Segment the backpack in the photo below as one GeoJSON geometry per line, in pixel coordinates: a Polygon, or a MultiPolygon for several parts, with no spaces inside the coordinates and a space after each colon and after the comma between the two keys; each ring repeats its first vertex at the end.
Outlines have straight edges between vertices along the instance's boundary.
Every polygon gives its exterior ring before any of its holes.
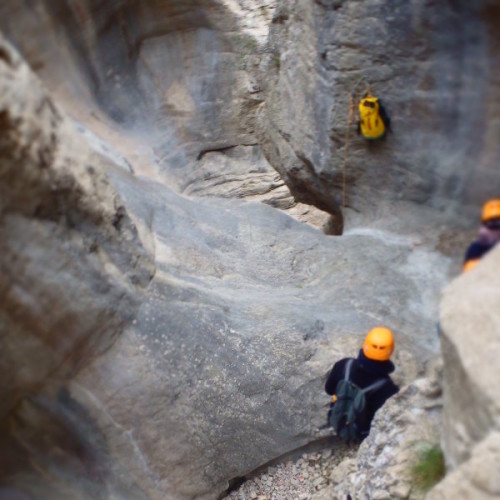
{"type": "Polygon", "coordinates": [[[358,131],[362,134],[365,139],[372,140],[380,139],[384,137],[387,130],[390,130],[390,120],[379,98],[369,95],[360,100],[358,108],[360,119],[358,126],[358,131]]]}
{"type": "Polygon", "coordinates": [[[335,394],[337,399],[330,409],[328,419],[329,425],[333,427],[338,436],[345,441],[349,443],[364,437],[359,428],[359,422],[365,420],[366,410],[366,394],[380,388],[387,382],[386,378],[380,379],[363,389],[360,388],[355,384],[349,380],[351,368],[354,361],[352,358],[347,361],[344,378],[337,383],[335,394]]]}

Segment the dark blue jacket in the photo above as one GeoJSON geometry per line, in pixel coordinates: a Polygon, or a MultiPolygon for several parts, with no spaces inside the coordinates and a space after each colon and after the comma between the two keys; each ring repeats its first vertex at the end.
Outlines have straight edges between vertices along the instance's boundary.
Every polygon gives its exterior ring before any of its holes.
{"type": "Polygon", "coordinates": [[[470,244],[465,254],[464,263],[468,262],[468,261],[482,258],[483,256],[495,246],[495,243],[489,243],[491,244],[484,243],[478,240],[476,240],[470,244]]]}
{"type": "MultiPolygon", "coordinates": [[[[361,432],[368,433],[373,418],[375,413],[385,402],[390,397],[397,393],[399,389],[388,375],[393,372],[395,368],[392,361],[375,361],[367,358],[361,349],[358,356],[352,365],[349,379],[362,389],[383,378],[387,381],[382,387],[372,392],[366,393],[366,420],[363,422],[358,422],[361,432]]],[[[329,374],[325,384],[325,390],[328,394],[333,395],[336,389],[337,383],[345,377],[345,370],[347,362],[350,358],[344,358],[336,363],[329,374]]]]}

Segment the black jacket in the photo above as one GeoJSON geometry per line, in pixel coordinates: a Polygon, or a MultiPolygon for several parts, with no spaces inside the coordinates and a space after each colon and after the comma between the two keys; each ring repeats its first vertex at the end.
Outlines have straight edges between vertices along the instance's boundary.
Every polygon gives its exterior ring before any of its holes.
{"type": "Polygon", "coordinates": [[[466,252],[464,260],[464,264],[470,260],[480,259],[495,246],[495,243],[484,243],[478,240],[471,243],[466,252]]]}
{"type": "MultiPolygon", "coordinates": [[[[361,432],[368,432],[375,412],[384,404],[387,399],[397,393],[399,389],[388,375],[395,370],[394,364],[390,360],[386,361],[376,361],[366,358],[361,349],[358,357],[352,365],[349,379],[359,387],[363,389],[381,378],[385,378],[388,381],[382,387],[372,392],[367,392],[366,397],[367,404],[366,411],[366,422],[358,422],[361,432]]],[[[345,370],[347,362],[350,358],[344,358],[336,363],[329,374],[325,384],[325,391],[332,396],[335,392],[338,381],[345,378],[345,370]]]]}

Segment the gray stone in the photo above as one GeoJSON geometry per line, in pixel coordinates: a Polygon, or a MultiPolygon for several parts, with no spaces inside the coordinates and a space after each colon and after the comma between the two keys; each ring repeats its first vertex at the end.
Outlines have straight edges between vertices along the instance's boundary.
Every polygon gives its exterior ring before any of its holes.
{"type": "MultiPolygon", "coordinates": [[[[498,107],[495,15],[482,16],[482,2],[340,2],[296,0],[288,2],[208,1],[122,2],[64,2],[4,0],[0,6],[0,25],[61,104],[57,107],[16,53],[2,40],[0,47],[0,190],[2,384],[2,459],[12,464],[11,485],[36,498],[63,498],[68,489],[86,499],[106,493],[115,498],[217,498],[233,479],[245,476],[271,460],[325,435],[319,431],[325,416],[324,378],[334,360],[357,353],[365,331],[376,323],[386,323],[396,331],[395,379],[402,387],[416,378],[440,346],[435,331],[439,290],[459,268],[468,228],[483,198],[498,194],[498,107]],[[346,211],[341,212],[349,95],[362,75],[388,104],[395,133],[370,148],[351,130],[346,171],[346,211]],[[297,208],[296,199],[334,215],[328,225],[343,238],[330,238],[272,208],[297,208]],[[221,188],[213,179],[221,168],[221,188]],[[239,197],[268,203],[242,203],[239,197]]],[[[436,384],[410,385],[376,417],[375,432],[363,443],[346,491],[380,491],[396,484],[411,455],[410,438],[429,439],[419,421],[436,428],[440,413],[436,384]]],[[[489,435],[497,414],[489,388],[479,384],[495,371],[489,364],[479,376],[464,369],[479,359],[462,345],[476,323],[470,322],[460,342],[453,340],[455,305],[443,313],[445,360],[445,406],[462,381],[482,389],[478,423],[464,417],[447,422],[446,452],[452,464],[467,459],[472,443],[489,435]]],[[[492,332],[496,322],[483,312],[484,330],[492,332]]]]}
{"type": "Polygon", "coordinates": [[[378,1],[348,2],[333,6],[331,2],[296,0],[288,3],[288,15],[281,15],[282,22],[273,24],[270,33],[270,45],[274,59],[281,61],[276,69],[271,60],[263,107],[259,115],[259,140],[272,166],[278,170],[297,200],[314,204],[341,219],[344,211],[345,228],[373,222],[374,211],[398,212],[399,223],[387,216],[385,223],[398,225],[402,232],[412,231],[413,224],[420,225],[419,218],[407,212],[410,201],[413,212],[423,205],[463,214],[471,223],[477,212],[477,207],[485,198],[498,196],[499,180],[494,167],[499,162],[498,150],[492,150],[494,131],[483,140],[482,131],[475,126],[476,120],[497,130],[499,125],[495,112],[483,112],[500,106],[494,78],[489,76],[488,56],[499,42],[488,34],[495,31],[495,16],[482,17],[483,2],[467,2],[456,6],[439,2],[429,6],[420,1],[403,3],[378,1]],[[383,100],[392,118],[393,131],[384,141],[370,145],[356,134],[357,109],[349,125],[350,96],[354,92],[357,100],[367,89],[369,83],[374,94],[383,100]],[[345,171],[346,210],[342,210],[342,188],[345,171]],[[456,59],[449,56],[449,47],[454,47],[456,59]],[[453,201],[450,195],[453,190],[460,195],[453,201]],[[458,68],[453,61],[461,60],[458,68]]]}
{"type": "Polygon", "coordinates": [[[442,343],[444,363],[443,383],[444,387],[444,432],[443,439],[448,467],[453,470],[469,458],[474,445],[483,440],[493,431],[498,430],[498,387],[491,382],[499,377],[497,340],[500,312],[496,305],[499,299],[500,275],[498,269],[500,261],[500,249],[494,249],[474,270],[463,275],[448,286],[444,293],[441,308],[442,343]]]}
{"type": "Polygon", "coordinates": [[[3,395],[0,405],[0,416],[4,417],[25,395],[35,393],[48,379],[57,377],[63,380],[108,349],[126,324],[132,319],[139,306],[141,293],[153,274],[153,266],[142,245],[121,200],[102,171],[107,160],[95,154],[75,136],[72,126],[19,56],[0,34],[0,118],[2,129],[0,141],[0,244],[2,272],[0,278],[0,291],[2,298],[0,326],[3,357],[0,366],[0,390],[3,395]]]}
{"type": "MultiPolygon", "coordinates": [[[[35,406],[27,402],[19,407],[17,418],[26,422],[26,430],[35,425],[34,412],[56,433],[60,414],[72,422],[68,429],[96,457],[102,479],[115,494],[125,489],[138,496],[162,496],[166,491],[181,497],[213,497],[225,489],[230,479],[245,475],[271,459],[315,439],[324,418],[325,397],[322,388],[324,375],[337,357],[356,353],[363,334],[373,324],[373,315],[382,315],[402,331],[420,322],[421,340],[432,330],[423,320],[410,290],[429,287],[406,263],[412,239],[390,243],[390,255],[381,233],[347,235],[341,239],[329,238],[266,205],[219,199],[188,200],[159,183],[137,177],[105,160],[99,163],[100,173],[88,178],[89,184],[102,178],[96,187],[109,190],[111,205],[105,197],[89,203],[88,212],[104,220],[111,235],[127,230],[137,255],[129,265],[117,249],[106,259],[106,268],[95,272],[96,279],[126,281],[134,268],[138,285],[145,286],[151,276],[143,267],[137,233],[155,261],[155,274],[145,291],[127,285],[131,299],[140,301],[140,309],[129,308],[122,324],[127,329],[102,346],[91,344],[91,359],[78,365],[71,377],[54,378],[35,406]],[[368,247],[376,265],[360,276],[357,264],[365,255],[368,247]],[[402,261],[400,269],[385,277],[384,262],[402,261]],[[123,200],[122,219],[116,220],[117,191],[123,200]],[[362,335],[339,337],[338,332],[360,331],[362,335]],[[61,391],[58,386],[69,378],[69,388],[61,391]],[[96,430],[85,435],[86,425],[96,430]]],[[[95,316],[85,301],[77,303],[83,320],[96,317],[107,328],[105,316],[95,316]]],[[[69,125],[64,139],[73,154],[77,150],[78,132],[69,125]]],[[[92,469],[77,482],[83,493],[91,495],[92,469]]],[[[48,461],[49,465],[72,477],[71,461],[48,461]]],[[[109,303],[112,288],[103,288],[106,295],[101,307],[116,314],[117,306],[109,303]]],[[[17,235],[8,241],[27,252],[33,248],[17,235]]],[[[50,287],[34,277],[31,281],[40,285],[39,296],[49,293],[50,287]]],[[[30,445],[43,457],[45,442],[37,440],[30,445]]],[[[12,366],[23,366],[10,355],[5,359],[15,363],[4,371],[19,374],[12,366]]],[[[415,345],[415,350],[423,359],[430,354],[426,347],[415,345]]],[[[75,237],[85,233],[88,226],[77,221],[75,237]]],[[[14,85],[21,103],[27,92],[22,85],[14,85]]],[[[33,268],[39,277],[44,270],[54,276],[42,259],[42,268],[33,268]]],[[[25,355],[32,356],[22,343],[13,347],[25,355]]],[[[432,249],[419,249],[421,256],[431,255],[432,249]]],[[[403,380],[409,364],[399,366],[403,380]]],[[[5,402],[14,406],[15,400],[6,393],[5,402]]],[[[401,332],[400,345],[411,342],[401,332]]],[[[41,230],[35,219],[26,224],[41,230]]],[[[86,284],[83,270],[77,283],[86,284]]],[[[96,330],[100,343],[107,340],[96,330]]],[[[12,275],[13,284],[21,276],[12,275]]],[[[35,196],[25,198],[34,204],[35,196]]],[[[51,252],[54,245],[47,239],[51,252]]]]}

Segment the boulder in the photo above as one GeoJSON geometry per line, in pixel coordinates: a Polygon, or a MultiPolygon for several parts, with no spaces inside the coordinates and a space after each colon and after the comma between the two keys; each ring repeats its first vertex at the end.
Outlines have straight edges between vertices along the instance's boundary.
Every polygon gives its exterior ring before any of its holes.
{"type": "Polygon", "coordinates": [[[498,431],[499,399],[500,392],[495,382],[500,374],[497,358],[500,354],[498,338],[498,331],[500,323],[500,310],[497,306],[500,298],[500,247],[486,255],[474,269],[462,275],[451,283],[444,291],[440,309],[442,336],[441,342],[444,361],[444,392],[445,404],[443,441],[448,467],[452,470],[470,458],[474,446],[485,439],[491,432],[498,431]]]}

